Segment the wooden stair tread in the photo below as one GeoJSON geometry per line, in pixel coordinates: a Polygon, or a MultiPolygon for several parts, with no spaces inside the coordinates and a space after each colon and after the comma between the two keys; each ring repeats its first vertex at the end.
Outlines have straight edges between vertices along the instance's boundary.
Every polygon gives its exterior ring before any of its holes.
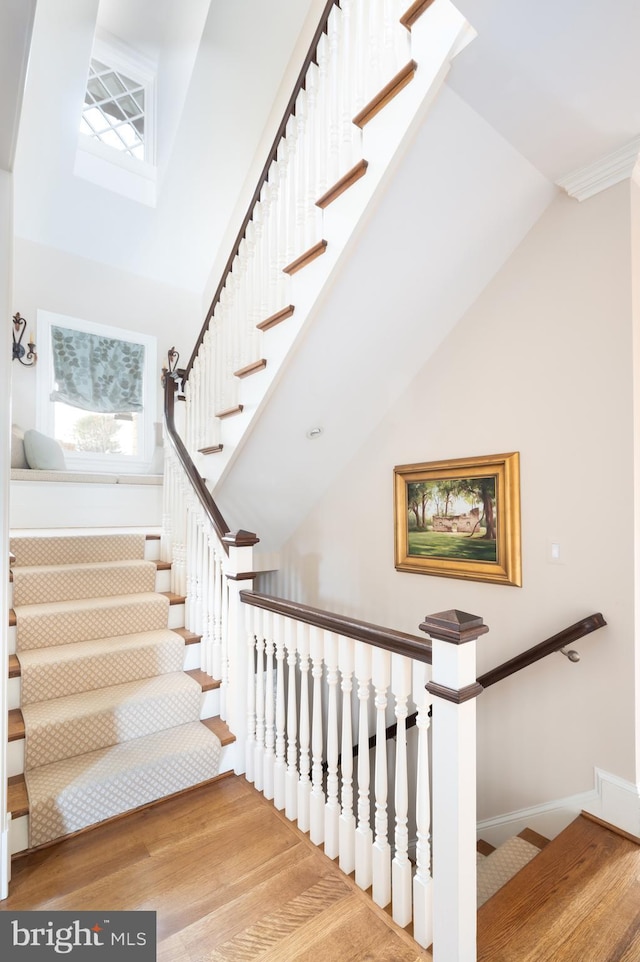
{"type": "Polygon", "coordinates": [[[23,775],[10,776],[8,780],[7,803],[7,808],[10,813],[12,818],[17,818],[28,814],[29,806],[25,780],[23,775]]]}
{"type": "Polygon", "coordinates": [[[11,742],[17,740],[23,739],[25,735],[25,728],[23,716],[21,711],[18,707],[17,709],[10,709],[8,713],[8,741],[11,742]]]}
{"type": "Polygon", "coordinates": [[[410,30],[413,25],[426,10],[430,7],[434,0],[415,0],[400,19],[400,23],[408,29],[410,30]]]}
{"type": "Polygon", "coordinates": [[[382,88],[379,92],[352,120],[355,125],[362,128],[374,118],[413,78],[417,69],[417,63],[412,60],[393,77],[391,81],[382,88]]]}
{"type": "Polygon", "coordinates": [[[540,849],[541,850],[549,844],[550,844],[550,840],[544,836],[529,828],[524,829],[518,833],[518,837],[540,849]]]}
{"type": "Polygon", "coordinates": [[[160,592],[163,596],[169,599],[170,606],[184,604],[186,600],[185,596],[179,595],[170,591],[165,592],[160,592]]]}
{"type": "Polygon", "coordinates": [[[223,444],[218,444],[198,449],[198,452],[205,455],[220,453],[223,451],[223,444]]]}
{"type": "Polygon", "coordinates": [[[355,165],[328,190],[316,201],[316,206],[322,209],[324,209],[332,203],[344,192],[361,178],[365,174],[368,167],[368,162],[363,159],[355,165]]]}
{"type": "Polygon", "coordinates": [[[21,668],[20,663],[16,654],[10,654],[8,661],[8,669],[9,667],[8,676],[10,678],[21,677],[21,668]]]}
{"type": "Polygon", "coordinates": [[[290,264],[283,268],[283,272],[291,276],[306,266],[318,257],[325,253],[328,245],[326,240],[321,240],[294,260],[290,264]]]}
{"type": "Polygon", "coordinates": [[[200,642],[203,636],[181,626],[181,628],[170,629],[180,635],[184,640],[185,644],[196,644],[200,642]]]}
{"type": "Polygon", "coordinates": [[[221,684],[221,681],[212,677],[201,669],[189,669],[185,673],[194,679],[201,687],[203,692],[214,690],[219,688],[221,684]]]}
{"type": "Polygon", "coordinates": [[[215,413],[214,416],[219,419],[223,419],[241,414],[244,409],[244,407],[241,403],[232,407],[215,413]]]}
{"type": "Polygon", "coordinates": [[[640,917],[636,908],[640,902],[640,843],[582,814],[547,846],[506,885],[482,906],[478,913],[478,962],[534,962],[553,958],[554,962],[574,962],[578,959],[628,962],[640,958],[640,917]]]}
{"type": "Polygon", "coordinates": [[[267,359],[262,358],[239,369],[233,372],[233,376],[237,378],[242,379],[256,373],[258,373],[266,368],[267,364],[267,359]]]}
{"type": "Polygon", "coordinates": [[[257,329],[264,331],[268,330],[272,327],[280,323],[293,315],[295,309],[294,305],[288,305],[288,306],[271,315],[256,325],[257,329]]]}
{"type": "Polygon", "coordinates": [[[478,839],[476,849],[478,853],[484,856],[488,856],[489,855],[496,850],[495,846],[488,842],[483,839],[478,839]]]}
{"type": "Polygon", "coordinates": [[[231,732],[226,724],[219,716],[208,718],[200,721],[220,739],[221,745],[224,747],[236,741],[236,736],[231,732]]]}

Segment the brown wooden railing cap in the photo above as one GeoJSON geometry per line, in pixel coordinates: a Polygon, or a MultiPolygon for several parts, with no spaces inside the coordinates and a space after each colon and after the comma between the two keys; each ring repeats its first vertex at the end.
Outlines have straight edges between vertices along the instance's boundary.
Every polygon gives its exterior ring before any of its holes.
{"type": "Polygon", "coordinates": [[[256,545],[260,540],[259,538],[255,533],[240,529],[234,532],[229,532],[221,539],[224,544],[236,547],[244,547],[256,545]]]}
{"type": "Polygon", "coordinates": [[[481,617],[454,609],[447,611],[440,612],[426,617],[423,623],[419,625],[420,630],[424,631],[433,638],[455,644],[463,644],[476,638],[489,631],[489,627],[485,625],[481,617]]]}

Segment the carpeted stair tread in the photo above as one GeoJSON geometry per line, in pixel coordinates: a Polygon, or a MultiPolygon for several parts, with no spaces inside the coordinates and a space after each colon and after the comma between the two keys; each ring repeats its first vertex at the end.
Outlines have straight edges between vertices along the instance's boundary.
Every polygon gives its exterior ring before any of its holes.
{"type": "Polygon", "coordinates": [[[101,534],[99,535],[79,535],[48,537],[44,536],[19,536],[10,539],[10,551],[17,557],[13,567],[70,564],[82,564],[122,560],[144,559],[146,538],[144,534],[101,534]]]}
{"type": "Polygon", "coordinates": [[[68,757],[85,754],[174,726],[200,720],[201,689],[197,681],[180,671],[106,688],[26,705],[22,710],[25,728],[25,769],[29,770],[68,757]]]}
{"type": "Polygon", "coordinates": [[[24,606],[71,600],[147,592],[153,592],[155,588],[157,568],[154,562],[135,559],[84,564],[25,566],[16,569],[13,573],[14,595],[13,606],[24,606]]]}
{"type": "Polygon", "coordinates": [[[55,762],[27,772],[26,779],[30,808],[30,847],[36,847],[54,839],[215,777],[218,772],[221,748],[219,739],[198,721],[174,727],[104,749],[55,762]]]}
{"type": "Polygon", "coordinates": [[[169,599],[164,595],[153,592],[57,602],[40,605],[18,606],[14,608],[17,622],[16,646],[19,653],[23,650],[73,643],[167,627],[168,619],[169,599]]]}
{"type": "Polygon", "coordinates": [[[515,835],[505,842],[489,855],[478,857],[477,895],[479,908],[482,905],[515,875],[540,852],[540,848],[515,835]]]}
{"type": "Polygon", "coordinates": [[[44,648],[21,651],[19,658],[21,670],[21,702],[23,706],[42,699],[44,691],[51,699],[181,670],[184,663],[185,642],[180,634],[167,628],[44,648]]]}

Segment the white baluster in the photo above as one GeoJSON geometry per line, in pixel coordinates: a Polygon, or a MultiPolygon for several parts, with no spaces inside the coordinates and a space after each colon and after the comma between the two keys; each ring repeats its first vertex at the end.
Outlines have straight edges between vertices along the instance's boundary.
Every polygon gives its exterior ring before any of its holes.
{"type": "Polygon", "coordinates": [[[257,682],[256,661],[256,639],[254,626],[256,619],[254,606],[243,605],[245,619],[247,652],[247,678],[246,682],[247,700],[247,731],[245,755],[245,777],[250,782],[254,782],[255,776],[256,732],[256,686],[257,682]]]}
{"type": "Polygon", "coordinates": [[[222,581],[221,633],[221,683],[219,691],[220,693],[220,717],[223,721],[227,719],[227,702],[229,687],[229,646],[230,642],[229,619],[229,590],[226,578],[224,575],[222,581]]]}
{"type": "Polygon", "coordinates": [[[212,665],[211,674],[215,679],[220,680],[222,673],[222,605],[223,576],[221,559],[219,553],[217,536],[211,529],[210,538],[210,549],[212,553],[211,604],[212,628],[212,665]]]}
{"type": "Polygon", "coordinates": [[[433,943],[433,882],[431,870],[431,847],[430,843],[431,815],[429,766],[429,747],[428,732],[430,724],[429,712],[431,700],[425,686],[430,677],[430,668],[421,662],[413,662],[412,668],[413,678],[413,700],[417,709],[417,725],[418,735],[416,789],[416,832],[417,836],[416,857],[416,870],[413,882],[413,935],[418,944],[425,948],[433,943]]]}
{"type": "Polygon", "coordinates": [[[355,830],[356,826],[353,808],[353,746],[351,698],[354,663],[354,643],[351,639],[340,636],[339,641],[339,664],[342,678],[341,687],[343,697],[342,704],[341,768],[342,778],[341,790],[342,806],[339,822],[339,864],[342,871],[348,875],[355,870],[355,830]]]}
{"type": "Polygon", "coordinates": [[[295,219],[295,162],[296,154],[295,133],[296,129],[295,120],[290,118],[287,124],[286,137],[281,143],[278,150],[278,158],[282,158],[281,169],[282,173],[279,198],[280,220],[278,231],[279,249],[279,265],[282,269],[302,252],[296,250],[295,219]]]}
{"type": "Polygon", "coordinates": [[[338,792],[339,787],[338,774],[338,712],[337,708],[338,664],[338,635],[328,632],[324,632],[324,657],[327,668],[327,701],[328,705],[327,720],[327,798],[325,806],[324,839],[324,852],[331,860],[339,856],[339,826],[340,808],[338,792]]]}
{"type": "Polygon", "coordinates": [[[273,656],[274,652],[273,627],[273,615],[265,610],[263,617],[263,623],[265,638],[266,671],[265,682],[266,691],[265,704],[265,737],[264,760],[264,784],[263,793],[266,799],[274,799],[275,732],[274,666],[273,656]]]}
{"type": "Polygon", "coordinates": [[[388,652],[377,648],[373,650],[372,665],[372,680],[375,690],[376,721],[375,778],[375,838],[373,848],[373,886],[372,897],[377,904],[384,908],[391,900],[391,856],[388,838],[388,818],[387,807],[388,785],[386,731],[387,690],[390,682],[390,656],[388,652]]]}
{"type": "Polygon", "coordinates": [[[340,20],[340,9],[334,6],[329,16],[327,32],[328,38],[328,76],[329,86],[327,120],[328,124],[328,147],[327,166],[329,187],[333,186],[337,181],[341,173],[340,168],[340,113],[339,106],[341,94],[340,87],[339,52],[340,20]]]}
{"type": "MultiPolygon", "coordinates": [[[[285,654],[284,645],[284,628],[283,619],[279,616],[274,616],[273,623],[275,646],[276,668],[276,730],[274,776],[274,804],[277,809],[281,810],[285,808],[286,799],[285,794],[286,759],[286,723],[284,665],[285,654]]],[[[293,681],[295,686],[295,674],[293,681]]]]}
{"type": "Polygon", "coordinates": [[[311,791],[310,768],[310,718],[309,695],[309,627],[299,623],[298,628],[298,649],[300,661],[300,673],[301,677],[300,692],[300,752],[298,794],[298,826],[302,832],[307,832],[310,828],[310,803],[311,791]]]}
{"type": "Polygon", "coordinates": [[[408,925],[412,917],[411,879],[412,875],[411,864],[408,857],[408,782],[406,720],[408,712],[407,701],[411,692],[412,674],[412,665],[411,660],[400,655],[392,654],[392,689],[395,699],[395,713],[397,726],[395,780],[395,853],[392,863],[392,912],[394,921],[402,927],[408,925]]]}
{"type": "Polygon", "coordinates": [[[257,791],[263,791],[264,785],[265,726],[265,703],[264,664],[265,642],[262,623],[263,619],[263,612],[260,612],[255,621],[256,637],[256,743],[254,757],[254,783],[257,791]]]}
{"type": "Polygon", "coordinates": [[[312,783],[310,815],[310,839],[314,844],[319,845],[324,841],[324,820],[325,798],[323,787],[323,741],[322,688],[324,647],[322,630],[312,626],[310,632],[310,652],[312,663],[313,689],[312,724],[311,736],[312,748],[312,783]]]}
{"type": "Polygon", "coordinates": [[[313,144],[316,155],[317,183],[317,199],[324,194],[330,185],[328,181],[328,120],[329,100],[328,81],[327,76],[329,55],[327,35],[323,33],[319,41],[316,54],[318,65],[316,106],[313,144]]]}
{"type": "Polygon", "coordinates": [[[355,671],[358,684],[359,714],[358,739],[358,765],[357,769],[358,791],[358,822],[355,835],[355,880],[357,885],[365,890],[372,885],[372,832],[370,822],[370,798],[369,794],[370,774],[368,708],[369,702],[369,685],[371,677],[371,649],[363,643],[357,642],[355,648],[355,671]]]}
{"type": "Polygon", "coordinates": [[[297,753],[297,710],[296,687],[297,678],[296,665],[296,654],[297,650],[295,624],[291,619],[285,619],[285,643],[287,654],[288,681],[287,718],[287,769],[285,782],[286,794],[285,813],[288,819],[293,821],[297,819],[298,809],[298,776],[297,753]]]}

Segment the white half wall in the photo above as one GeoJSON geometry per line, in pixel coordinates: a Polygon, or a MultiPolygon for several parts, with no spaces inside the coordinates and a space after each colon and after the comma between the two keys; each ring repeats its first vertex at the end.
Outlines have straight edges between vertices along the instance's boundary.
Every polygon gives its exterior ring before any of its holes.
{"type": "Polygon", "coordinates": [[[354,457],[285,546],[281,573],[261,579],[260,589],[417,634],[423,615],[455,607],[482,616],[491,629],[478,646],[480,674],[589,614],[601,610],[609,625],[577,645],[583,658],[576,666],[557,654],[486,691],[478,700],[478,817],[482,819],[592,790],[594,767],[635,782],[632,320],[631,315],[630,186],[627,181],[580,204],[560,194],[368,439],[354,438],[354,457]],[[519,450],[521,458],[523,588],[395,572],[394,568],[393,465],[519,450]],[[560,543],[560,563],[551,562],[550,542],[560,543]]]}

